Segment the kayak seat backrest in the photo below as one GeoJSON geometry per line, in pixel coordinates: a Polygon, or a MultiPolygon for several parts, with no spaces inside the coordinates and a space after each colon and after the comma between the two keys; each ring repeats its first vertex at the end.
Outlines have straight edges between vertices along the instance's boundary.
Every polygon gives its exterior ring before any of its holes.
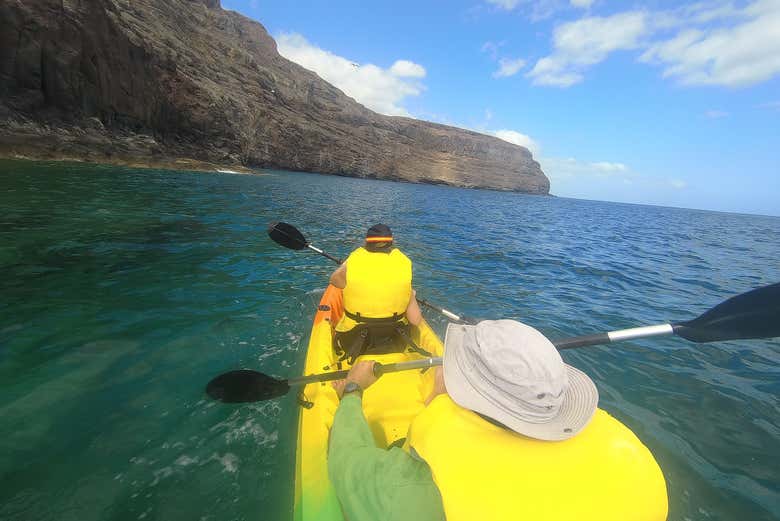
{"type": "Polygon", "coordinates": [[[359,356],[366,354],[376,354],[399,353],[404,352],[408,345],[406,339],[409,335],[408,331],[410,326],[401,320],[390,319],[386,321],[375,320],[370,323],[361,323],[349,331],[336,333],[334,337],[334,351],[342,358],[349,358],[351,364],[359,356]]]}

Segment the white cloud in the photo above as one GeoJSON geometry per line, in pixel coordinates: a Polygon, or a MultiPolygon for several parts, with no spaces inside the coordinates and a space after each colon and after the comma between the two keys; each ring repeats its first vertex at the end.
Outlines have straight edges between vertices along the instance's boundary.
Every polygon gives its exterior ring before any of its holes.
{"type": "Polygon", "coordinates": [[[549,56],[539,59],[527,76],[533,79],[533,84],[566,87],[582,82],[584,69],[602,61],[613,51],[634,49],[638,47],[642,37],[648,33],[647,13],[640,11],[630,11],[606,17],[589,17],[557,26],[553,35],[554,52],[549,56]]]}
{"type": "MultiPolygon", "coordinates": [[[[568,87],[583,81],[586,69],[604,60],[615,51],[642,49],[639,61],[663,66],[663,77],[675,78],[684,85],[716,85],[739,87],[760,83],[780,74],[780,0],[756,0],[740,8],[734,2],[723,0],[708,0],[683,5],[674,9],[662,11],[635,10],[622,12],[606,17],[586,17],[560,25],[553,32],[552,53],[539,59],[526,75],[537,85],[568,87]]],[[[587,7],[592,0],[570,0],[572,6],[587,7]]]]}
{"type": "Polygon", "coordinates": [[[614,178],[630,181],[634,179],[636,175],[628,166],[622,163],[616,162],[601,161],[597,162],[587,162],[571,158],[557,158],[544,157],[538,158],[543,170],[552,180],[563,181],[574,179],[580,181],[590,179],[597,179],[614,178]]]}
{"type": "Polygon", "coordinates": [[[493,41],[486,41],[481,48],[481,52],[489,54],[491,61],[498,61],[499,68],[493,74],[493,78],[501,78],[513,76],[519,72],[526,65],[526,60],[522,58],[508,58],[506,57],[498,58],[500,48],[506,44],[506,41],[495,42],[493,41]]]}
{"type": "Polygon", "coordinates": [[[718,119],[723,118],[729,115],[729,113],[724,111],[718,110],[707,110],[704,114],[706,118],[713,119],[718,119]]]}
{"type": "Polygon", "coordinates": [[[692,22],[699,23],[705,23],[721,19],[726,19],[743,14],[732,2],[720,0],[721,1],[705,1],[684,5],[674,14],[676,18],[684,23],[688,23],[692,22]]]}
{"type": "Polygon", "coordinates": [[[410,116],[402,104],[407,97],[420,95],[425,88],[417,79],[424,77],[426,72],[423,66],[407,60],[398,60],[388,70],[372,64],[359,64],[311,44],[302,35],[295,33],[282,33],[277,38],[278,51],[281,55],[316,73],[325,80],[339,88],[346,94],[370,109],[384,114],[410,116]]]}
{"type": "Polygon", "coordinates": [[[602,161],[591,162],[583,161],[573,158],[556,158],[547,157],[539,159],[543,167],[549,169],[555,175],[562,178],[569,177],[581,177],[585,176],[605,178],[608,177],[623,177],[627,178],[634,177],[634,175],[628,166],[623,163],[618,162],[602,161]]]}
{"type": "Polygon", "coordinates": [[[525,59],[519,58],[516,59],[502,58],[499,61],[499,69],[493,73],[493,77],[496,78],[510,77],[518,73],[526,63],[525,59]]]}
{"type": "Polygon", "coordinates": [[[622,163],[601,161],[602,162],[594,162],[589,164],[589,167],[598,172],[610,173],[623,172],[628,172],[628,167],[622,163]]]}
{"type": "Polygon", "coordinates": [[[407,77],[422,78],[426,76],[426,70],[420,65],[407,60],[398,60],[390,67],[390,72],[396,76],[401,77],[407,77]]]}
{"type": "Polygon", "coordinates": [[[584,77],[581,73],[568,71],[566,69],[568,63],[562,59],[557,59],[553,56],[539,59],[534,67],[526,76],[533,78],[533,83],[536,85],[553,86],[565,88],[581,82],[584,77]]]}
{"type": "Polygon", "coordinates": [[[705,33],[698,29],[686,29],[679,32],[675,37],[653,45],[640,56],[640,61],[652,61],[658,56],[670,56],[682,53],[690,46],[703,37],[705,33]]]}
{"type": "MultiPolygon", "coordinates": [[[[569,2],[565,0],[485,0],[488,4],[492,4],[502,10],[511,11],[521,6],[523,11],[532,22],[537,22],[548,18],[570,6],[569,2]]],[[[579,1],[580,3],[587,2],[592,3],[594,0],[574,0],[572,3],[579,1]]]]}
{"type": "Polygon", "coordinates": [[[591,7],[591,6],[594,2],[594,0],[570,0],[570,3],[573,7],[582,8],[586,9],[591,7]]]}
{"type": "Polygon", "coordinates": [[[506,10],[512,10],[519,4],[521,0],[485,0],[490,4],[496,5],[496,6],[506,10]]]}
{"type": "Polygon", "coordinates": [[[572,158],[562,158],[540,157],[538,160],[544,172],[551,181],[551,190],[557,195],[605,200],[620,200],[631,202],[647,201],[647,194],[661,193],[668,197],[671,192],[681,193],[689,187],[689,183],[684,179],[673,177],[642,175],[623,163],[607,161],[588,162],[572,158]]]}
{"type": "Polygon", "coordinates": [[[489,54],[492,60],[496,60],[498,56],[498,52],[500,48],[506,44],[506,41],[501,41],[497,42],[491,41],[486,41],[481,48],[481,52],[489,54]]]}
{"type": "Polygon", "coordinates": [[[528,135],[512,130],[503,129],[491,132],[497,137],[507,142],[527,148],[534,156],[538,156],[540,149],[540,145],[528,135]]]}
{"type": "Polygon", "coordinates": [[[716,13],[720,16],[732,15],[746,20],[733,26],[708,30],[688,29],[681,30],[675,37],[652,45],[641,57],[642,61],[664,65],[663,76],[676,78],[684,85],[719,85],[731,87],[749,86],[769,79],[780,73],[780,0],[758,0],[739,12],[726,10],[716,13]]]}

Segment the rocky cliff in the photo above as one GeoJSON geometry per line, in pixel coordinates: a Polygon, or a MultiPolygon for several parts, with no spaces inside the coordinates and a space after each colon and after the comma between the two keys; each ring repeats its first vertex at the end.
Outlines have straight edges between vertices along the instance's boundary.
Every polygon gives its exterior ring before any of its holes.
{"type": "Polygon", "coordinates": [[[487,135],[408,118],[384,116],[370,111],[315,74],[279,56],[275,42],[260,24],[221,8],[217,0],[0,0],[0,154],[40,157],[67,157],[97,161],[138,161],[152,164],[186,158],[224,165],[240,164],[356,176],[511,190],[540,194],[549,193],[549,182],[528,150],[487,135]]]}

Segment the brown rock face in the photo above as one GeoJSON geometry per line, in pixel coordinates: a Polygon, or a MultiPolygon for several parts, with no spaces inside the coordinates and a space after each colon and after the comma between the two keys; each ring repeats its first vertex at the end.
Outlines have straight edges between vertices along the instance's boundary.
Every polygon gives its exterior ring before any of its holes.
{"type": "Polygon", "coordinates": [[[275,42],[261,25],[233,12],[221,10],[219,0],[0,0],[0,153],[53,157],[57,155],[94,160],[146,157],[150,160],[184,157],[224,164],[240,164],[346,175],[500,189],[547,195],[550,183],[528,150],[487,135],[407,118],[384,116],[370,111],[312,72],[279,56],[275,42]]]}

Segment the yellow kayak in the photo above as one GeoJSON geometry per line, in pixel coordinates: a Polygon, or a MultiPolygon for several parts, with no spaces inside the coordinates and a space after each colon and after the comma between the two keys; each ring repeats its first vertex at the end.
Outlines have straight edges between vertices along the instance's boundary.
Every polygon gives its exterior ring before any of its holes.
{"type": "MultiPolygon", "coordinates": [[[[486,443],[500,460],[516,462],[516,471],[504,476],[493,473],[485,477],[482,490],[462,490],[463,497],[473,497],[473,507],[459,512],[446,511],[448,521],[476,519],[484,520],[499,519],[538,520],[661,521],[666,519],[668,504],[664,477],[651,453],[631,431],[600,408],[587,427],[575,437],[562,442],[544,442],[513,434],[510,446],[486,443]],[[506,497],[506,503],[495,502],[496,497],[506,497]]],[[[297,443],[294,520],[299,521],[344,521],[340,505],[328,476],[327,455],[329,432],[339,401],[329,382],[306,385],[299,398],[309,406],[300,408],[297,443]]],[[[433,389],[433,371],[416,370],[385,374],[363,394],[363,410],[378,447],[387,447],[405,438],[413,421],[424,408],[424,401],[433,389]]],[[[329,285],[316,312],[305,362],[304,375],[349,368],[346,361],[339,364],[332,347],[333,329],[343,314],[342,291],[329,285]]],[[[436,356],[443,355],[443,344],[425,321],[418,327],[412,328],[412,338],[417,345],[436,356]]],[[[424,357],[416,352],[365,355],[384,364],[420,359],[424,357]]],[[[474,433],[486,439],[505,440],[507,436],[497,432],[495,436],[480,423],[474,433]]],[[[463,411],[457,428],[468,429],[477,426],[469,411],[463,411]]],[[[460,459],[460,472],[469,472],[469,454],[458,454],[453,446],[453,456],[460,459]]],[[[441,409],[455,406],[447,399],[436,399],[431,406],[441,409]]]]}

